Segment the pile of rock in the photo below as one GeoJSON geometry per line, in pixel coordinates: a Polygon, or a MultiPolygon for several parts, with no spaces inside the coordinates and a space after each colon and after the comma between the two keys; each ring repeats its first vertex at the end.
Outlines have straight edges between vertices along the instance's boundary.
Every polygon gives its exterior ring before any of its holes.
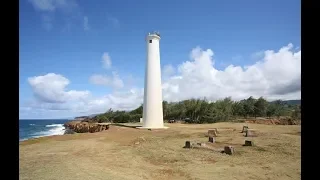
{"type": "Polygon", "coordinates": [[[242,132],[240,133],[245,133],[244,136],[247,137],[256,137],[256,135],[254,129],[249,129],[249,127],[247,126],[243,126],[242,132]]]}
{"type": "MultiPolygon", "coordinates": [[[[72,130],[73,132],[80,133],[93,133],[102,131],[110,129],[109,128],[109,124],[100,124],[96,123],[80,122],[71,121],[64,124],[64,125],[66,128],[66,132],[72,130]]],[[[68,134],[70,134],[69,132],[68,134]]]]}

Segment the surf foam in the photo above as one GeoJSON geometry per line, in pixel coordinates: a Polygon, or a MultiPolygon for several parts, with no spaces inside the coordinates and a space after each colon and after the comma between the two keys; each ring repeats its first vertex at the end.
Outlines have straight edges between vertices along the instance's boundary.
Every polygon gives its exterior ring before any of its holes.
{"type": "Polygon", "coordinates": [[[37,138],[47,136],[59,135],[63,135],[65,131],[65,126],[64,128],[63,124],[52,124],[50,125],[46,125],[45,127],[49,128],[48,130],[44,131],[42,131],[32,134],[32,138],[37,138]]]}

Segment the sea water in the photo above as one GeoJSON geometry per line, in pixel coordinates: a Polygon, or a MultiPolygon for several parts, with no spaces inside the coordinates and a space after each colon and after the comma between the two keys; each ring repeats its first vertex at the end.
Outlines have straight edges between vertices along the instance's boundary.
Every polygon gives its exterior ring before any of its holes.
{"type": "Polygon", "coordinates": [[[19,120],[19,141],[27,140],[28,139],[41,137],[46,136],[59,135],[63,135],[65,131],[65,127],[62,125],[66,122],[70,120],[64,119],[55,119],[49,120],[45,119],[47,120],[19,120]]]}

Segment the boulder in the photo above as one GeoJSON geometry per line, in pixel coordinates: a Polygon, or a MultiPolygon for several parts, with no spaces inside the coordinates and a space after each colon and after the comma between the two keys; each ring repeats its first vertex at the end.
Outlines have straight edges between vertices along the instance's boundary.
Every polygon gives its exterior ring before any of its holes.
{"type": "Polygon", "coordinates": [[[190,141],[186,141],[185,144],[184,148],[192,148],[191,142],[190,141]]]}
{"type": "Polygon", "coordinates": [[[248,129],[246,132],[245,137],[255,137],[254,133],[253,132],[253,131],[248,129]]]}
{"type": "Polygon", "coordinates": [[[224,153],[228,154],[229,155],[233,155],[234,153],[234,148],[231,146],[225,146],[224,149],[224,153]]]}
{"type": "Polygon", "coordinates": [[[217,137],[217,133],[216,129],[212,129],[208,130],[208,137],[217,137]]]}
{"type": "Polygon", "coordinates": [[[203,147],[207,147],[206,143],[200,143],[200,146],[203,147]]]}
{"type": "Polygon", "coordinates": [[[245,142],[244,146],[254,146],[254,142],[253,141],[245,140],[245,142]]]}
{"type": "Polygon", "coordinates": [[[242,133],[247,131],[248,130],[248,126],[243,126],[242,133]]]}
{"type": "Polygon", "coordinates": [[[219,133],[217,128],[212,128],[216,131],[217,135],[219,133]]]}
{"type": "Polygon", "coordinates": [[[73,132],[80,133],[93,133],[98,132],[109,129],[109,125],[103,124],[90,123],[86,122],[72,121],[73,122],[68,122],[63,125],[68,129],[72,130],[73,132]]]}
{"type": "Polygon", "coordinates": [[[214,137],[209,137],[209,142],[214,143],[215,141],[214,137]]]}
{"type": "Polygon", "coordinates": [[[71,129],[66,129],[64,133],[65,134],[75,134],[75,132],[71,129]]]}

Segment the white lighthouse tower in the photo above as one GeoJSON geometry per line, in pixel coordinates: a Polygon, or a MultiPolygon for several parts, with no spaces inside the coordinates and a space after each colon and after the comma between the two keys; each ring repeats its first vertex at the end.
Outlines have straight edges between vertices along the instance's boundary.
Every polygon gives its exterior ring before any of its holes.
{"type": "Polygon", "coordinates": [[[142,119],[143,125],[141,128],[153,129],[168,128],[164,126],[163,118],[162,95],[161,72],[160,59],[160,49],[159,45],[160,39],[160,35],[158,32],[154,32],[148,34],[146,38],[147,48],[147,55],[145,73],[144,92],[143,115],[142,119]]]}

